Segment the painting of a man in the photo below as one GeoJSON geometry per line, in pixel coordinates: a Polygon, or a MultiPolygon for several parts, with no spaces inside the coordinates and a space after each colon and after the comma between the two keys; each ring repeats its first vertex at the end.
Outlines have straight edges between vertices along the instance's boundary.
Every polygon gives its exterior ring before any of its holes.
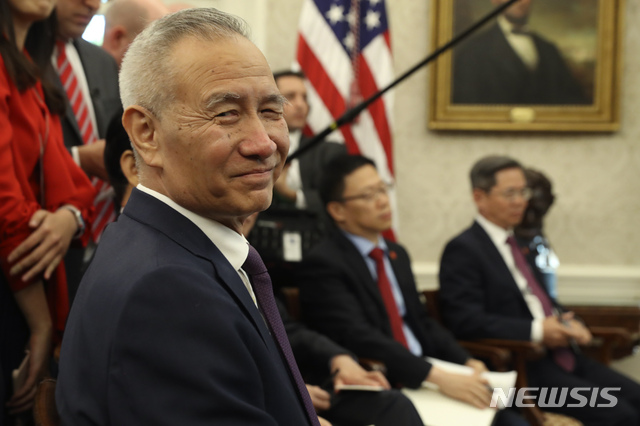
{"type": "MultiPolygon", "coordinates": [[[[503,12],[493,24],[455,49],[453,54],[452,89],[451,103],[455,104],[524,105],[587,105],[593,103],[593,65],[595,61],[596,42],[588,36],[581,36],[583,63],[576,66],[576,51],[569,61],[565,50],[561,50],[553,37],[558,34],[558,30],[547,33],[554,25],[564,31],[563,22],[568,16],[582,28],[586,27],[597,33],[597,0],[573,0],[564,2],[537,0],[520,0],[503,12]],[[537,17],[533,26],[531,20],[534,3],[542,5],[545,17],[537,17]],[[577,17],[570,10],[585,10],[585,1],[589,4],[588,11],[577,17]],[[586,69],[587,78],[578,74],[586,69]]],[[[455,4],[456,29],[460,27],[460,21],[470,17],[480,2],[471,2],[459,0],[455,4]]],[[[494,7],[508,0],[490,0],[494,7]]]]}

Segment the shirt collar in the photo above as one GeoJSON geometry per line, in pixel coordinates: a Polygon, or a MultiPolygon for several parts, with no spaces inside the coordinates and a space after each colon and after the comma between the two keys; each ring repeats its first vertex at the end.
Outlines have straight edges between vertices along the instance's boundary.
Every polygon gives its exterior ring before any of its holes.
{"type": "Polygon", "coordinates": [[[388,248],[382,236],[378,236],[378,242],[375,244],[369,240],[361,236],[356,235],[343,230],[341,230],[346,237],[352,242],[360,254],[366,259],[369,255],[369,254],[374,248],[379,247],[386,253],[388,252],[388,248]]]}
{"type": "Polygon", "coordinates": [[[506,230],[490,221],[480,214],[477,214],[476,220],[489,236],[495,245],[499,247],[505,244],[506,241],[509,236],[513,235],[513,229],[506,230]]]}
{"type": "Polygon", "coordinates": [[[229,228],[213,220],[206,218],[188,210],[176,203],[168,197],[139,183],[136,188],[166,204],[191,221],[211,240],[233,267],[236,270],[240,270],[248,255],[249,249],[249,244],[244,236],[229,228]]]}
{"type": "Polygon", "coordinates": [[[525,35],[529,31],[528,24],[523,27],[516,33],[513,32],[514,26],[510,21],[501,14],[497,19],[498,24],[505,35],[509,36],[516,35],[525,35]]]}

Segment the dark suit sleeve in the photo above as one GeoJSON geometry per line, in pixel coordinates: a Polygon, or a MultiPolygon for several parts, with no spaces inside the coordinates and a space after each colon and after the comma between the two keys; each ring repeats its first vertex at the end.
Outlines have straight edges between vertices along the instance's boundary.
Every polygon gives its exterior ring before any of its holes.
{"type": "Polygon", "coordinates": [[[111,350],[108,402],[110,423],[116,425],[202,425],[223,424],[246,425],[277,425],[276,420],[265,411],[265,395],[269,392],[261,387],[261,370],[252,352],[260,352],[260,345],[264,345],[233,299],[206,274],[183,267],[167,267],[160,268],[143,278],[132,289],[118,321],[116,331],[118,336],[111,350]]]}
{"type": "Polygon", "coordinates": [[[352,355],[348,350],[338,345],[326,337],[310,329],[303,324],[290,317],[283,303],[278,299],[276,299],[286,332],[298,365],[303,375],[306,376],[310,373],[321,373],[315,375],[324,375],[325,377],[329,375],[329,363],[333,357],[342,354],[352,355]]]}
{"type": "Polygon", "coordinates": [[[522,340],[530,340],[532,318],[515,315],[506,315],[510,310],[516,311],[516,300],[513,296],[517,290],[513,282],[501,283],[499,274],[495,271],[496,265],[492,265],[481,248],[473,245],[461,238],[456,238],[447,245],[442,256],[439,275],[440,285],[439,293],[442,315],[447,327],[460,339],[496,338],[522,340]]]}
{"type": "MultiPolygon", "coordinates": [[[[341,255],[335,252],[322,254],[317,250],[305,261],[301,290],[301,301],[305,318],[311,326],[361,357],[371,358],[384,362],[387,368],[389,380],[414,388],[419,387],[429,373],[431,365],[419,357],[415,356],[383,331],[379,324],[375,324],[370,320],[371,316],[365,310],[377,309],[372,306],[364,306],[365,301],[359,298],[353,286],[357,278],[347,265],[340,259],[335,259],[341,255]]],[[[384,313],[375,314],[382,321],[384,313]]]]}

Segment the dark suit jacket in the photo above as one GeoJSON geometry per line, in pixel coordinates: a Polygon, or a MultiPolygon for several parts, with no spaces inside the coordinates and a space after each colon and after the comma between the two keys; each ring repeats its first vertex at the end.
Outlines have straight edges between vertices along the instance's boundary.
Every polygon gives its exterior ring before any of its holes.
{"type": "Polygon", "coordinates": [[[63,342],[56,398],[63,422],[69,425],[285,425],[296,426],[309,424],[304,408],[273,338],[238,274],[206,235],[189,220],[159,200],[134,189],[123,215],[105,231],[93,261],[84,277],[69,319],[63,342]]]}
{"type": "Polygon", "coordinates": [[[279,300],[277,300],[279,312],[281,316],[297,363],[304,378],[306,383],[320,385],[328,379],[330,375],[329,367],[331,359],[335,356],[342,354],[347,354],[351,355],[349,351],[335,343],[326,337],[307,327],[302,323],[291,318],[283,303],[279,300]]]}
{"type": "MultiPolygon", "coordinates": [[[[81,60],[86,77],[97,122],[97,131],[99,138],[105,138],[106,130],[111,119],[121,106],[118,83],[118,69],[115,60],[101,48],[80,38],[73,41],[81,60]]],[[[72,108],[68,104],[66,113],[62,120],[64,139],[66,147],[78,146],[84,144],[72,108]]]]}
{"type": "MultiPolygon", "coordinates": [[[[442,255],[439,275],[440,283],[439,295],[442,315],[447,326],[459,339],[496,338],[522,340],[530,340],[532,317],[520,290],[506,264],[489,236],[478,223],[474,222],[472,226],[450,241],[446,246],[442,255]]],[[[541,277],[536,276],[539,282],[541,277]]]]}
{"type": "Polygon", "coordinates": [[[495,24],[488,30],[471,39],[466,43],[455,49],[453,65],[453,74],[452,99],[453,103],[487,104],[587,104],[591,102],[585,96],[582,89],[569,70],[557,47],[535,34],[531,34],[539,56],[538,68],[533,72],[528,69],[517,54],[509,44],[498,24],[495,24]]]}
{"type": "MultiPolygon", "coordinates": [[[[379,291],[364,260],[354,245],[340,231],[333,229],[327,239],[317,245],[311,252],[302,267],[301,292],[302,313],[309,325],[361,357],[376,359],[385,362],[390,381],[414,388],[418,387],[429,373],[431,365],[419,357],[415,356],[401,344],[393,339],[390,323],[379,291]]],[[[390,252],[390,260],[405,301],[407,312],[404,320],[411,328],[422,346],[425,356],[431,356],[457,363],[464,363],[469,357],[468,353],[459,346],[451,334],[430,318],[420,301],[412,273],[408,254],[400,245],[387,241],[390,252]]]]}
{"type": "MultiPolygon", "coordinates": [[[[318,189],[322,175],[328,162],[335,157],[348,153],[344,144],[327,141],[323,141],[310,150],[306,152],[298,158],[303,191],[307,205],[307,209],[319,214],[324,213],[324,206],[319,196],[318,189]]],[[[291,203],[274,196],[273,207],[280,207],[291,206],[291,203]]],[[[303,135],[300,140],[299,149],[309,144],[311,138],[303,135]]]]}

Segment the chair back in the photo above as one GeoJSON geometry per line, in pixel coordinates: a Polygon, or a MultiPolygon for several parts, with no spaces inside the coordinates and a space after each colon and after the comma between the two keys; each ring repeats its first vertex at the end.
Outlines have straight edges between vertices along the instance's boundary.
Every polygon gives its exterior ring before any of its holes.
{"type": "Polygon", "coordinates": [[[46,378],[39,383],[36,392],[34,406],[34,418],[36,426],[61,426],[60,418],[56,408],[55,396],[56,380],[51,378],[46,378]]]}

